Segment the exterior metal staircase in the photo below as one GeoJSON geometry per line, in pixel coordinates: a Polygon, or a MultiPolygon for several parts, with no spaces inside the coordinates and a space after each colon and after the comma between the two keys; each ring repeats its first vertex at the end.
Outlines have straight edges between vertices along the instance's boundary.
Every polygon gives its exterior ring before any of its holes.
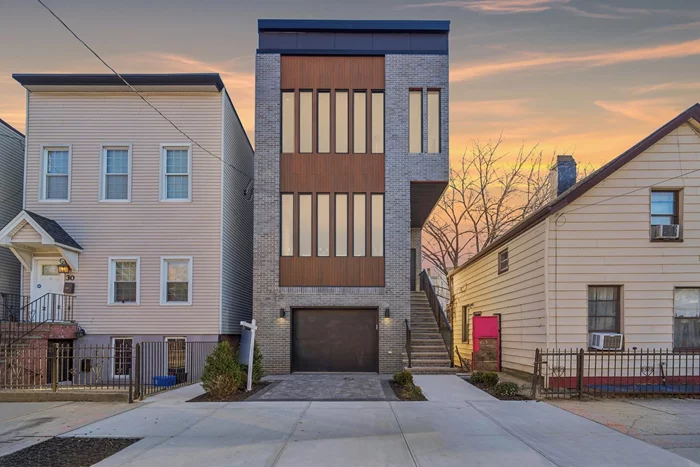
{"type": "Polygon", "coordinates": [[[11,294],[0,293],[0,347],[7,347],[21,344],[24,340],[34,337],[44,339],[42,326],[48,323],[73,323],[74,297],[70,295],[48,293],[32,301],[29,297],[11,294]]]}

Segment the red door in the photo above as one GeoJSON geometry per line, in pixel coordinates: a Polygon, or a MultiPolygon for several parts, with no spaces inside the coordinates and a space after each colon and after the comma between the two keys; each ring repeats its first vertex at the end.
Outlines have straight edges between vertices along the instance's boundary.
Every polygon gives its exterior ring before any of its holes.
{"type": "Polygon", "coordinates": [[[474,345],[472,359],[473,371],[500,371],[500,341],[498,316],[473,316],[473,333],[474,345]]]}

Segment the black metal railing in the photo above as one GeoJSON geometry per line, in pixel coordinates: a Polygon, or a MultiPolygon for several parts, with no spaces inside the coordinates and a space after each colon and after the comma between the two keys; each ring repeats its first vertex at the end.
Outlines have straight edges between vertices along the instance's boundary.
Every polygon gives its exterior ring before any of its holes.
{"type": "Polygon", "coordinates": [[[217,342],[186,342],[182,339],[173,339],[165,342],[145,342],[135,345],[134,397],[140,399],[161,391],[180,387],[200,382],[206,359],[216,346],[217,342]]]}
{"type": "Polygon", "coordinates": [[[428,302],[437,322],[442,339],[448,351],[450,359],[450,366],[454,367],[454,351],[452,327],[450,321],[444,311],[427,272],[424,269],[420,274],[420,289],[425,292],[428,302]]]}
{"type": "Polygon", "coordinates": [[[533,370],[532,389],[532,397],[557,398],[609,397],[625,395],[638,396],[700,396],[700,350],[642,349],[634,348],[630,350],[616,351],[602,351],[579,349],[536,350],[533,370]]]}
{"type": "Polygon", "coordinates": [[[408,368],[412,368],[412,337],[410,324],[408,319],[405,319],[406,345],[406,352],[407,356],[408,368]]]}
{"type": "Polygon", "coordinates": [[[32,301],[28,297],[9,294],[0,294],[0,300],[2,300],[2,314],[0,324],[0,346],[12,345],[31,333],[45,323],[66,322],[73,322],[74,303],[75,297],[71,295],[48,293],[32,301]]]}

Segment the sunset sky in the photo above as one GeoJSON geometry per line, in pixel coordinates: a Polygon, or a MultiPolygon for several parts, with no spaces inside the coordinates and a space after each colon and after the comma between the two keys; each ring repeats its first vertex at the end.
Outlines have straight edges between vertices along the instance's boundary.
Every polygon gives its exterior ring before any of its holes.
{"type": "MultiPolygon", "coordinates": [[[[598,166],[619,154],[681,111],[700,100],[700,3],[689,0],[468,0],[464,1],[330,0],[228,0],[45,0],[73,29],[121,73],[220,72],[250,136],[253,141],[254,67],[258,18],[415,19],[451,19],[451,153],[457,158],[473,139],[485,141],[503,135],[508,148],[539,143],[546,153],[574,153],[577,160],[598,166]]],[[[0,117],[23,132],[25,124],[25,92],[11,77],[11,73],[107,73],[105,68],[34,0],[0,0],[0,117]]]]}

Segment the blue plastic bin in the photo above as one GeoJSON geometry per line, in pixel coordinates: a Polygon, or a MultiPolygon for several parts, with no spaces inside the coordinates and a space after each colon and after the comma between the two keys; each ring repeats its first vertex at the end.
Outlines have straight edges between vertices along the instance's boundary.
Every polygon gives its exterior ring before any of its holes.
{"type": "Polygon", "coordinates": [[[172,386],[176,384],[176,377],[174,376],[154,376],[153,379],[153,385],[157,387],[167,387],[172,386]]]}

